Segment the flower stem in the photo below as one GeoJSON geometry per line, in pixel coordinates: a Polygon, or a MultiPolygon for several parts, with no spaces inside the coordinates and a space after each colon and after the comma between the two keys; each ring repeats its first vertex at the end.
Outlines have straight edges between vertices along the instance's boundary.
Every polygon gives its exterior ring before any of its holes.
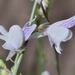
{"type": "Polygon", "coordinates": [[[22,53],[18,52],[15,59],[14,64],[14,65],[11,69],[11,71],[13,75],[17,75],[18,73],[19,67],[23,56],[22,52],[20,52],[22,53]]]}
{"type": "Polygon", "coordinates": [[[34,3],[31,15],[29,22],[31,26],[32,21],[34,17],[35,12],[37,4],[37,0],[35,0],[34,3]]]}
{"type": "Polygon", "coordinates": [[[18,59],[16,63],[14,65],[12,69],[12,73],[13,75],[17,75],[18,69],[21,62],[21,61],[23,54],[21,54],[18,59]]]}

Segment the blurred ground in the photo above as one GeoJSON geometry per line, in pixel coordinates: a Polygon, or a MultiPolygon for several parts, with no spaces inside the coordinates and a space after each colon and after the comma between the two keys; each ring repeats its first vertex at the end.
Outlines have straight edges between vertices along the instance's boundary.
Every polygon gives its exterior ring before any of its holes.
{"type": "MultiPolygon", "coordinates": [[[[23,25],[28,19],[30,15],[32,5],[31,0],[0,0],[0,24],[4,26],[7,29],[14,24],[19,24],[20,26],[24,26],[23,25]]],[[[62,55],[59,55],[59,59],[60,71],[61,74],[59,75],[75,75],[75,28],[70,29],[72,30],[74,34],[72,39],[71,40],[67,42],[62,44],[62,46],[64,50],[62,55]]],[[[71,17],[71,16],[75,15],[75,0],[54,0],[54,4],[53,7],[51,15],[50,13],[49,16],[50,22],[52,23],[59,20],[71,17]]],[[[34,46],[35,44],[35,40],[30,40],[28,46],[26,54],[24,55],[23,60],[21,66],[21,71],[23,74],[24,75],[28,75],[32,66],[33,60],[34,60],[35,52],[34,46]]],[[[55,58],[55,54],[53,50],[50,46],[47,38],[42,38],[45,39],[44,44],[45,42],[44,46],[44,50],[46,54],[46,62],[47,62],[45,66],[47,70],[51,72],[52,75],[58,75],[57,73],[56,66],[55,62],[56,62],[55,58]]],[[[0,45],[0,56],[4,58],[6,57],[7,53],[7,51],[5,51],[0,45]]],[[[1,46],[3,42],[0,42],[0,44],[1,46]]]]}

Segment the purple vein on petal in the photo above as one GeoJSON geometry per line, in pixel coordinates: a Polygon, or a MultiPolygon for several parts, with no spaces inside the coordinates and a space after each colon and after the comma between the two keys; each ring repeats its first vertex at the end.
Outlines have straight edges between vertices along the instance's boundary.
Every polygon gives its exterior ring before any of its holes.
{"type": "Polygon", "coordinates": [[[70,28],[75,26],[75,16],[72,16],[71,18],[59,21],[51,25],[53,25],[56,26],[54,25],[58,26],[62,26],[66,28],[70,28]]]}
{"type": "Polygon", "coordinates": [[[24,33],[25,39],[25,41],[27,41],[33,32],[36,28],[36,24],[32,24],[30,27],[28,23],[26,23],[22,29],[24,33]]]}

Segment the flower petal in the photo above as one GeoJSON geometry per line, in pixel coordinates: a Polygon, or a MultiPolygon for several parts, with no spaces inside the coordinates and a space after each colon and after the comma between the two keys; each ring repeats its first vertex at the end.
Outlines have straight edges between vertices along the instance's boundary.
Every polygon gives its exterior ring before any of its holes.
{"type": "Polygon", "coordinates": [[[2,35],[6,35],[7,34],[7,30],[1,25],[0,26],[0,32],[2,35]]]}
{"type": "Polygon", "coordinates": [[[54,41],[55,40],[52,40],[50,35],[48,35],[48,37],[51,47],[53,47],[53,44],[55,44],[55,49],[57,52],[57,53],[61,54],[62,49],[61,49],[60,45],[60,41],[59,43],[54,43],[54,41]]]}
{"type": "Polygon", "coordinates": [[[0,39],[4,40],[5,42],[2,46],[3,48],[11,51],[15,51],[22,46],[24,37],[23,38],[23,33],[21,28],[17,25],[13,25],[10,29],[9,32],[4,35],[0,35],[0,39]]]}
{"type": "Polygon", "coordinates": [[[15,48],[9,43],[7,42],[5,43],[1,46],[5,49],[12,51],[14,51],[15,48]]]}
{"type": "Polygon", "coordinates": [[[6,39],[7,38],[3,35],[0,35],[0,39],[5,41],[6,39]]]}
{"type": "Polygon", "coordinates": [[[69,29],[62,27],[53,26],[49,27],[46,31],[47,34],[51,36],[52,40],[54,40],[54,42],[59,41],[61,41],[65,39],[69,33],[69,29]]]}
{"type": "Polygon", "coordinates": [[[61,53],[63,50],[60,45],[62,43],[60,42],[65,42],[71,39],[72,37],[72,32],[73,31],[69,30],[69,33],[68,33],[66,38],[63,40],[59,42],[56,42],[55,44],[55,48],[57,52],[57,53],[61,54],[61,53]]]}
{"type": "Polygon", "coordinates": [[[30,26],[26,23],[22,30],[23,30],[25,38],[25,41],[27,41],[33,32],[36,28],[36,24],[34,24],[30,26]]]}
{"type": "Polygon", "coordinates": [[[74,16],[70,18],[65,20],[62,20],[52,24],[52,25],[57,26],[62,26],[66,28],[70,28],[74,26],[75,26],[75,16],[74,16]]]}
{"type": "Polygon", "coordinates": [[[71,30],[69,30],[69,32],[67,36],[63,41],[64,42],[70,40],[72,38],[73,34],[71,30]]]}
{"type": "Polygon", "coordinates": [[[0,39],[4,40],[5,42],[6,36],[7,32],[8,33],[5,28],[1,25],[0,26],[0,39]]]}
{"type": "Polygon", "coordinates": [[[7,35],[6,43],[7,41],[10,45],[11,46],[15,48],[15,50],[21,47],[24,41],[24,38],[22,28],[21,30],[20,26],[16,25],[13,25],[10,29],[7,35]]]}
{"type": "Polygon", "coordinates": [[[48,35],[48,38],[51,46],[52,48],[54,43],[50,35],[48,35]]]}
{"type": "Polygon", "coordinates": [[[55,49],[57,52],[57,53],[61,54],[61,53],[63,50],[60,45],[61,42],[55,44],[55,49]]]}

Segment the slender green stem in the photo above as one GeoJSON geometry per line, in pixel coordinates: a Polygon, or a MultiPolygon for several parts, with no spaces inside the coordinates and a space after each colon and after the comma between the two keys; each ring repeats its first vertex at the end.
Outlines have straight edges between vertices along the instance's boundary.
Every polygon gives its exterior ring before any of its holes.
{"type": "Polygon", "coordinates": [[[32,11],[31,16],[29,21],[31,26],[32,19],[33,20],[36,8],[37,4],[37,0],[35,0],[32,11]]]}
{"type": "Polygon", "coordinates": [[[18,69],[21,62],[21,61],[23,54],[21,54],[18,59],[15,63],[11,70],[13,75],[17,75],[18,69]]]}
{"type": "Polygon", "coordinates": [[[22,51],[20,52],[18,52],[15,59],[14,64],[14,65],[11,69],[11,71],[13,75],[17,75],[19,66],[20,66],[21,61],[23,56],[22,51]]]}

